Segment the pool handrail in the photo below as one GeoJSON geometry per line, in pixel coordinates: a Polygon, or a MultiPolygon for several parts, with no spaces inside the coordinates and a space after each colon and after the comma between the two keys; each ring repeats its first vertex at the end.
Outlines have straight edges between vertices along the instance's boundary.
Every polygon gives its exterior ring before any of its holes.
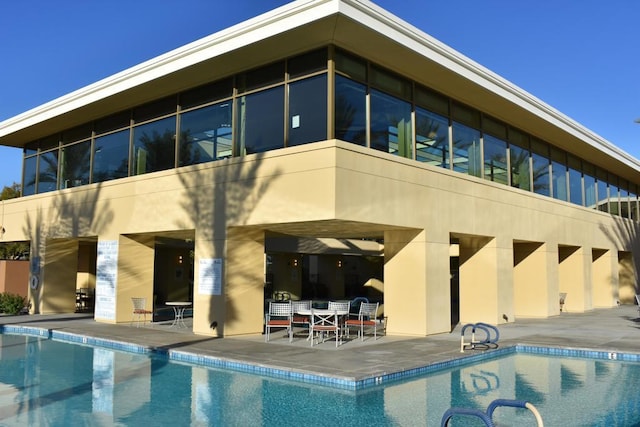
{"type": "Polygon", "coordinates": [[[487,347],[493,346],[494,348],[498,348],[499,332],[498,327],[482,322],[470,323],[464,325],[461,329],[461,343],[460,352],[464,352],[465,347],[469,346],[471,349],[475,349],[476,345],[481,345],[487,347]],[[484,339],[477,341],[475,336],[476,330],[480,330],[484,332],[485,336],[484,339]],[[471,342],[464,342],[465,333],[468,328],[471,328],[471,342]],[[492,337],[492,331],[496,335],[492,337]]]}
{"type": "Polygon", "coordinates": [[[486,413],[476,409],[466,408],[453,407],[444,412],[441,422],[441,427],[446,427],[449,421],[452,417],[456,415],[467,416],[473,416],[479,418],[484,422],[487,427],[496,427],[491,419],[486,413]]]}
{"type": "Polygon", "coordinates": [[[541,416],[539,412],[535,406],[529,402],[521,400],[505,399],[496,399],[490,403],[486,411],[488,416],[492,419],[493,413],[497,408],[501,406],[527,409],[532,412],[536,420],[538,427],[543,427],[543,421],[541,416]]]}

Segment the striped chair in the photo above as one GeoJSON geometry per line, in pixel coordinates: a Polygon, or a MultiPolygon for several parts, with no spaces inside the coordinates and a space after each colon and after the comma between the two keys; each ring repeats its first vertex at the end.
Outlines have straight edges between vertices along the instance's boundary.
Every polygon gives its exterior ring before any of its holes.
{"type": "Polygon", "coordinates": [[[345,325],[348,337],[350,327],[358,327],[359,329],[358,333],[362,340],[364,340],[364,330],[365,326],[370,328],[373,327],[375,341],[377,338],[377,322],[376,317],[378,309],[379,303],[361,303],[357,319],[346,319],[345,325]]]}
{"type": "Polygon", "coordinates": [[[270,338],[270,332],[272,328],[285,328],[289,337],[289,342],[292,342],[292,312],[291,302],[269,302],[269,309],[265,319],[265,341],[268,342],[270,338]]]}

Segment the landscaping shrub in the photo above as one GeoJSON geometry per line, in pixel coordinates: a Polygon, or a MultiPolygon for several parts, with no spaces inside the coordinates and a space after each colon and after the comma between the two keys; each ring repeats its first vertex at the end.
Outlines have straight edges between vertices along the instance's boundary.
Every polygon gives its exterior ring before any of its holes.
{"type": "Polygon", "coordinates": [[[6,293],[0,293],[0,313],[3,313],[13,315],[20,313],[23,307],[25,307],[27,302],[25,297],[16,294],[6,293]]]}

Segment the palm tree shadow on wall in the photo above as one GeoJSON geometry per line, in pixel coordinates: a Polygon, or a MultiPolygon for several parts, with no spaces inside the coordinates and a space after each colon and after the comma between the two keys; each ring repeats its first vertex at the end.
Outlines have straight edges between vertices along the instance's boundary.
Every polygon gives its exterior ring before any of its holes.
{"type": "MultiPolygon", "coordinates": [[[[38,206],[34,214],[27,212],[24,219],[23,232],[31,242],[31,261],[42,264],[46,243],[53,239],[75,239],[98,236],[114,218],[114,214],[107,201],[99,205],[101,191],[101,183],[94,187],[84,187],[80,190],[65,192],[60,192],[54,196],[50,206],[38,206]]],[[[30,301],[35,314],[39,314],[40,306],[43,296],[43,285],[41,282],[37,289],[30,289],[30,301]]],[[[50,307],[54,311],[64,310],[64,307],[54,307],[50,307]]],[[[42,265],[36,266],[41,269],[42,265]]]]}
{"type": "MultiPolygon", "coordinates": [[[[178,175],[184,189],[184,194],[181,206],[189,220],[177,224],[178,228],[183,229],[196,228],[196,240],[201,239],[212,243],[214,257],[226,254],[225,249],[226,241],[229,236],[229,227],[244,225],[272,182],[281,173],[277,169],[261,176],[259,172],[264,154],[258,153],[250,160],[236,158],[229,160],[220,160],[195,167],[191,170],[181,171],[178,175]]],[[[208,322],[223,337],[223,327],[217,323],[223,319],[227,322],[238,319],[237,309],[226,299],[224,313],[214,312],[216,305],[213,300],[217,296],[211,296],[212,302],[208,322]]],[[[247,283],[249,288],[255,282],[255,277],[248,272],[234,271],[234,286],[242,286],[247,283]]],[[[225,280],[226,276],[226,262],[222,264],[222,294],[216,298],[225,298],[228,285],[225,280]]],[[[256,236],[256,238],[262,240],[264,236],[256,236]]]]}
{"type": "Polygon", "coordinates": [[[640,293],[638,282],[638,275],[640,272],[640,224],[637,219],[631,220],[612,215],[613,227],[608,227],[603,224],[598,225],[601,231],[615,246],[623,247],[628,252],[632,254],[633,266],[628,268],[623,268],[618,274],[625,277],[634,284],[634,291],[636,294],[640,293]]]}

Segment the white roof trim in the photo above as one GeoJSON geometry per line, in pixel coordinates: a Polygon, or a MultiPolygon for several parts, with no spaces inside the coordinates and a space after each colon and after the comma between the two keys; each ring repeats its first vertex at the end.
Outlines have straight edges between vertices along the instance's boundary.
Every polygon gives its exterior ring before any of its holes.
{"type": "Polygon", "coordinates": [[[432,37],[367,0],[298,0],[228,28],[147,61],[56,99],[0,123],[0,138],[33,125],[63,114],[214,57],[221,55],[257,41],[265,39],[339,12],[352,19],[401,43],[411,50],[434,61],[490,91],[508,100],[619,161],[640,171],[640,161],[582,125],[522,89],[432,37]]]}

